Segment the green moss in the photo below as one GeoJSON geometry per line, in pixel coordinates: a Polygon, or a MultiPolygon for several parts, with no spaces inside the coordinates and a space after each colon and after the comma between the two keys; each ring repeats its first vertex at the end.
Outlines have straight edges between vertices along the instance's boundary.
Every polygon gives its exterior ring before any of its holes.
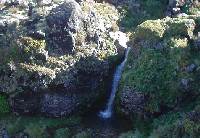
{"type": "Polygon", "coordinates": [[[188,119],[184,119],[183,121],[179,120],[174,123],[162,126],[158,126],[160,127],[152,133],[151,136],[153,138],[173,138],[171,137],[176,138],[184,137],[195,138],[200,137],[200,124],[196,122],[194,122],[188,119]]]}
{"type": "Polygon", "coordinates": [[[90,130],[88,128],[88,130],[80,132],[73,136],[73,138],[92,138],[90,130]]]}
{"type": "Polygon", "coordinates": [[[49,77],[50,79],[54,79],[56,77],[55,72],[56,71],[49,69],[51,68],[47,68],[39,65],[34,64],[32,65],[33,64],[28,64],[20,63],[19,66],[18,74],[22,74],[26,75],[23,73],[32,73],[32,74],[36,73],[42,75],[46,76],[44,77],[49,77]]]}
{"type": "Polygon", "coordinates": [[[193,76],[183,70],[187,65],[194,63],[189,60],[190,58],[191,52],[187,38],[184,37],[188,36],[192,36],[195,24],[194,20],[188,19],[184,19],[184,20],[176,18],[172,19],[170,18],[166,18],[161,20],[150,20],[146,21],[138,26],[135,33],[134,40],[134,50],[133,54],[130,53],[127,63],[127,66],[122,76],[121,89],[125,86],[128,86],[133,88],[140,92],[143,92],[147,98],[145,110],[149,112],[160,112],[160,108],[161,106],[173,108],[177,103],[177,99],[180,99],[185,96],[183,92],[180,92],[180,83],[183,78],[189,79],[193,76]]]}
{"type": "Polygon", "coordinates": [[[179,37],[179,36],[183,37],[187,37],[189,36],[190,38],[193,37],[193,32],[195,28],[195,22],[193,19],[189,19],[169,18],[165,18],[161,20],[148,20],[137,26],[137,27],[135,30],[134,38],[136,43],[138,42],[136,41],[144,41],[143,43],[145,42],[147,46],[152,45],[154,45],[164,39],[172,37],[179,37]]]}
{"type": "Polygon", "coordinates": [[[10,108],[7,100],[6,97],[0,94],[0,115],[3,114],[8,113],[10,110],[10,108]]]}
{"type": "Polygon", "coordinates": [[[125,27],[126,32],[127,31],[131,31],[130,30],[135,28],[138,24],[140,24],[145,21],[151,19],[156,19],[164,17],[164,13],[168,2],[167,0],[161,0],[163,1],[157,0],[143,0],[135,3],[140,5],[140,6],[133,9],[132,10],[130,5],[132,4],[123,6],[120,10],[121,16],[124,18],[121,18],[120,23],[121,26],[125,27]]]}
{"type": "Polygon", "coordinates": [[[41,49],[45,49],[46,43],[45,45],[45,40],[35,40],[30,37],[22,37],[21,39],[17,40],[17,39],[12,41],[8,47],[3,47],[5,48],[0,49],[0,56],[1,54],[0,61],[0,65],[2,66],[10,62],[11,61],[13,61],[17,63],[21,62],[28,61],[28,60],[30,56],[34,57],[35,54],[40,52],[41,49]]]}
{"type": "Polygon", "coordinates": [[[49,135],[48,130],[49,129],[52,131],[50,132],[56,133],[57,128],[58,130],[64,126],[66,127],[76,125],[79,123],[80,123],[80,118],[75,117],[67,118],[52,118],[34,117],[30,117],[24,116],[18,117],[11,115],[8,116],[3,116],[0,120],[0,130],[1,128],[1,127],[5,127],[7,129],[10,136],[21,132],[26,133],[32,138],[43,138],[48,136],[49,135]]]}
{"type": "Polygon", "coordinates": [[[141,131],[140,133],[137,129],[135,132],[130,131],[126,133],[120,134],[119,138],[145,138],[141,133],[141,131]]]}
{"type": "Polygon", "coordinates": [[[24,132],[30,136],[30,137],[35,138],[45,138],[46,137],[45,134],[45,129],[46,129],[45,125],[37,124],[35,124],[31,123],[27,125],[24,131],[24,132]]]}
{"type": "Polygon", "coordinates": [[[70,132],[71,134],[70,129],[66,128],[62,128],[57,130],[56,130],[54,138],[70,138],[70,132]]]}
{"type": "Polygon", "coordinates": [[[45,40],[34,40],[33,38],[29,37],[24,37],[20,40],[21,42],[24,46],[24,50],[25,52],[29,52],[34,51],[40,49],[44,49],[46,45],[45,42],[45,40]]]}
{"type": "Polygon", "coordinates": [[[156,42],[160,41],[163,36],[165,31],[165,27],[163,22],[160,20],[149,20],[144,22],[138,26],[137,27],[135,33],[136,39],[141,39],[147,41],[149,40],[149,42],[156,42]]]}
{"type": "Polygon", "coordinates": [[[173,18],[175,19],[166,18],[166,25],[168,26],[166,30],[166,34],[165,35],[169,37],[174,36],[182,36],[186,37],[187,36],[191,37],[193,36],[193,32],[195,28],[195,21],[191,19],[185,19],[173,18]]]}
{"type": "Polygon", "coordinates": [[[169,106],[173,106],[179,93],[177,91],[178,81],[176,69],[178,65],[178,61],[177,63],[175,56],[170,52],[179,52],[175,49],[166,53],[160,51],[156,51],[151,49],[144,49],[141,54],[141,55],[137,61],[135,68],[124,73],[123,76],[122,81],[125,81],[125,84],[129,86],[134,87],[139,91],[143,92],[147,95],[149,96],[149,104],[147,104],[147,109],[151,112],[159,111],[159,108],[160,104],[166,104],[169,106]]]}

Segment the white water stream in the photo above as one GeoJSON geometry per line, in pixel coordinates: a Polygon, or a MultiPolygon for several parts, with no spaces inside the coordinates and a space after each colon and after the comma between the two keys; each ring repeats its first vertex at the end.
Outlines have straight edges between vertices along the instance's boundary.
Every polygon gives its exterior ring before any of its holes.
{"type": "Polygon", "coordinates": [[[126,62],[127,60],[128,55],[130,50],[130,47],[127,47],[124,59],[122,63],[121,64],[117,66],[116,71],[115,71],[112,83],[112,88],[110,96],[108,102],[106,106],[106,109],[102,111],[100,111],[99,115],[100,117],[105,119],[110,118],[111,118],[112,114],[113,104],[115,97],[118,87],[119,83],[122,73],[123,70],[126,62]]]}

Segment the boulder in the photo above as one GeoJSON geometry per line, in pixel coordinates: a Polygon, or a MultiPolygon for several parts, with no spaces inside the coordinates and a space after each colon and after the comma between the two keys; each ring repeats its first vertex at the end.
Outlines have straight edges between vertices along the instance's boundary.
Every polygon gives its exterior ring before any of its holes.
{"type": "Polygon", "coordinates": [[[40,100],[39,95],[35,95],[37,94],[26,92],[28,93],[19,94],[13,98],[12,97],[11,104],[10,102],[12,108],[12,112],[14,112],[16,114],[34,114],[39,112],[39,105],[40,107],[39,102],[40,100]]]}
{"type": "Polygon", "coordinates": [[[82,11],[80,6],[76,1],[72,0],[66,0],[64,3],[53,9],[50,13],[46,18],[48,29],[46,33],[47,37],[47,41],[48,45],[52,50],[54,52],[58,54],[68,54],[72,53],[72,52],[75,47],[75,35],[77,31],[81,29],[82,25],[82,11]]]}
{"type": "Polygon", "coordinates": [[[156,20],[148,20],[137,26],[135,33],[135,43],[140,43],[145,47],[149,47],[149,45],[156,45],[166,37],[170,37],[181,36],[190,39],[193,37],[193,32],[195,28],[195,21],[192,19],[188,19],[172,18],[168,18],[168,17],[161,20],[160,19],[156,20]]]}
{"type": "MultiPolygon", "coordinates": [[[[116,23],[119,15],[116,9],[112,6],[106,3],[98,3],[86,1],[82,2],[81,6],[74,0],[61,0],[59,1],[55,0],[52,5],[43,5],[44,12],[41,13],[41,7],[37,6],[33,6],[33,13],[31,16],[27,16],[27,9],[23,8],[20,15],[27,18],[19,21],[19,23],[14,34],[19,33],[18,37],[13,40],[17,44],[8,45],[10,54],[6,55],[2,48],[0,52],[5,54],[0,61],[4,68],[1,71],[0,79],[1,91],[9,95],[15,92],[11,105],[14,112],[18,114],[42,114],[46,116],[56,117],[69,115],[81,108],[85,111],[91,106],[93,102],[105,94],[102,89],[105,89],[106,81],[110,71],[118,61],[124,54],[120,49],[121,45],[115,45],[113,40],[108,33],[113,30],[113,24],[117,25],[116,23]],[[49,89],[58,88],[65,90],[61,93],[57,91],[52,93],[49,89]],[[21,95],[18,94],[20,90],[21,95]],[[106,9],[103,11],[100,9],[106,9]]],[[[126,42],[119,43],[124,46],[126,42]]],[[[1,28],[6,28],[4,23],[1,28]]],[[[6,14],[10,15],[8,10],[6,14]]],[[[124,33],[122,39],[126,36],[124,33]]]]}
{"type": "Polygon", "coordinates": [[[53,94],[47,93],[42,96],[42,97],[40,105],[41,105],[41,113],[47,115],[45,116],[58,117],[69,115],[75,111],[79,104],[78,100],[76,95],[70,95],[72,96],[60,94],[53,94]]]}
{"type": "Polygon", "coordinates": [[[120,102],[121,110],[124,114],[129,115],[137,114],[139,115],[144,114],[145,100],[144,94],[140,92],[138,92],[132,89],[133,88],[125,87],[122,91],[121,95],[120,96],[120,102]]]}
{"type": "Polygon", "coordinates": [[[9,138],[8,131],[4,128],[3,127],[2,131],[0,127],[0,136],[3,138],[9,138]]]}

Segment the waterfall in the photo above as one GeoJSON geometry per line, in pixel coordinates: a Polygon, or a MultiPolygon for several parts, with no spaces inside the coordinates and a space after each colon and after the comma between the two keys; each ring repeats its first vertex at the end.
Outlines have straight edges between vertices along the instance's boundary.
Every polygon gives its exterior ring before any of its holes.
{"type": "Polygon", "coordinates": [[[122,73],[124,67],[127,60],[128,54],[130,50],[130,47],[127,47],[125,55],[123,62],[119,65],[117,67],[114,74],[112,84],[112,88],[110,96],[105,110],[101,111],[100,110],[99,116],[102,118],[106,119],[111,117],[112,116],[112,112],[113,104],[115,97],[118,87],[119,83],[122,73]]]}

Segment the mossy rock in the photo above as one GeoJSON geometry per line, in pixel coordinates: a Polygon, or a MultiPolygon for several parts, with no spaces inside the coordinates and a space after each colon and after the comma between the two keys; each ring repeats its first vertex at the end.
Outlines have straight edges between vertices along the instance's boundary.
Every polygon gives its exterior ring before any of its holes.
{"type": "Polygon", "coordinates": [[[159,20],[148,20],[144,22],[138,26],[137,27],[135,33],[136,40],[137,39],[148,41],[151,43],[157,42],[160,41],[163,36],[165,32],[165,25],[163,21],[159,20]]]}
{"type": "MultiPolygon", "coordinates": [[[[133,49],[139,49],[140,53],[136,56],[130,53],[125,70],[122,76],[121,84],[120,89],[122,90],[125,86],[131,87],[137,91],[144,93],[146,98],[145,111],[150,113],[161,112],[161,107],[168,108],[174,108],[181,99],[186,96],[182,87],[181,84],[182,79],[194,80],[193,74],[184,70],[186,66],[194,62],[190,60],[192,53],[191,54],[190,44],[187,36],[192,36],[194,30],[195,24],[194,20],[190,19],[186,19],[182,20],[177,18],[173,19],[169,18],[166,18],[161,20],[150,20],[146,21],[137,27],[134,40],[133,49]]],[[[196,89],[192,91],[199,91],[196,89]]]]}
{"type": "Polygon", "coordinates": [[[43,49],[45,48],[46,44],[45,45],[45,40],[36,40],[30,37],[24,37],[22,38],[21,38],[20,42],[21,40],[21,42],[24,46],[24,51],[26,52],[30,52],[34,50],[43,49]]]}
{"type": "Polygon", "coordinates": [[[167,37],[168,38],[178,36],[192,38],[193,36],[193,32],[195,28],[195,22],[193,19],[189,19],[169,18],[168,17],[161,20],[148,20],[137,26],[134,36],[135,36],[135,43],[137,43],[139,41],[143,41],[143,45],[145,46],[154,45],[161,41],[165,38],[167,37]]]}
{"type": "Polygon", "coordinates": [[[193,36],[193,32],[195,28],[195,24],[196,25],[194,20],[192,19],[185,19],[173,18],[175,19],[166,18],[166,22],[165,20],[167,27],[165,34],[165,35],[169,37],[176,36],[180,36],[192,38],[193,36]]]}

